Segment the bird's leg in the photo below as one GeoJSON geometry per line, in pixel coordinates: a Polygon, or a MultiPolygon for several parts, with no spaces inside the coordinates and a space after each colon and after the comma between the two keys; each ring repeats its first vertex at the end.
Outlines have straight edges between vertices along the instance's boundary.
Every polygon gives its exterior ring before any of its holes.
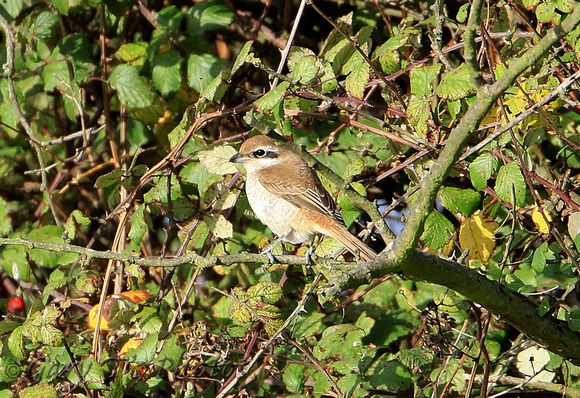
{"type": "Polygon", "coordinates": [[[288,232],[283,235],[277,238],[278,239],[271,244],[266,247],[261,253],[262,254],[266,254],[268,257],[270,264],[275,264],[276,260],[274,256],[271,252],[274,248],[284,240],[290,233],[291,232],[288,232]]]}
{"type": "Polygon", "coordinates": [[[320,234],[316,234],[312,239],[311,245],[310,246],[305,255],[306,259],[306,264],[308,267],[311,263],[312,257],[312,255],[317,247],[321,242],[322,241],[322,237],[320,234]]]}
{"type": "Polygon", "coordinates": [[[313,245],[311,245],[308,249],[305,255],[306,259],[306,265],[309,266],[310,266],[312,258],[312,255],[315,249],[315,246],[313,245]]]}

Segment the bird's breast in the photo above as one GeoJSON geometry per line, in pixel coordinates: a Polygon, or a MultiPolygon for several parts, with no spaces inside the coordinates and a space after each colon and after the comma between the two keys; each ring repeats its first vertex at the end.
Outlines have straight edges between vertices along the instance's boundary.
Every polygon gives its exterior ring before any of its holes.
{"type": "Polygon", "coordinates": [[[309,226],[302,227],[303,222],[297,225],[297,221],[302,219],[301,209],[279,196],[265,189],[253,173],[248,176],[246,183],[246,192],[249,203],[257,218],[264,224],[270,228],[275,235],[280,236],[286,236],[285,241],[296,244],[304,242],[310,239],[313,233],[310,230],[309,226]]]}

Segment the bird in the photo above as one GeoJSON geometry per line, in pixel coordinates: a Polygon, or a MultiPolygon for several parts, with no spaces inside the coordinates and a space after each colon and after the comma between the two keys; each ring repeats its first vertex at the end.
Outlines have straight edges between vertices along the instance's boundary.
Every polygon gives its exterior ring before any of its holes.
{"type": "MultiPolygon", "coordinates": [[[[267,247],[262,253],[267,254],[271,263],[276,262],[270,251],[282,241],[297,245],[309,241],[319,234],[330,236],[338,241],[353,254],[366,261],[374,260],[378,254],[345,228],[343,219],[333,198],[323,186],[316,173],[299,154],[280,144],[275,140],[265,135],[256,135],[243,142],[238,152],[228,160],[233,163],[243,163],[247,173],[245,187],[246,194],[250,205],[257,218],[271,230],[278,238],[275,242],[267,247]]],[[[309,262],[311,251],[306,255],[309,262]]]]}

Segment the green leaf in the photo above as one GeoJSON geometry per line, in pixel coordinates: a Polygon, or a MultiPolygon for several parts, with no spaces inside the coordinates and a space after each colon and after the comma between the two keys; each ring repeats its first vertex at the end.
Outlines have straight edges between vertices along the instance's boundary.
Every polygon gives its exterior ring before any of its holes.
{"type": "Polygon", "coordinates": [[[282,378],[287,390],[292,393],[298,393],[302,391],[305,379],[305,374],[307,367],[303,365],[295,364],[290,363],[285,369],[282,378]]]}
{"type": "Polygon", "coordinates": [[[470,81],[469,72],[465,64],[461,64],[463,65],[444,74],[441,82],[435,90],[436,94],[445,99],[456,100],[463,98],[474,92],[475,89],[470,81]]]}
{"type": "Polygon", "coordinates": [[[366,62],[363,59],[361,62],[356,64],[346,78],[345,83],[345,87],[347,91],[357,98],[363,98],[365,88],[371,76],[370,72],[370,68],[366,62]]]}
{"type": "Polygon", "coordinates": [[[180,11],[178,7],[172,5],[162,9],[157,15],[156,20],[160,28],[166,32],[173,33],[178,31],[181,23],[184,17],[183,13],[180,11]]]}
{"type": "Polygon", "coordinates": [[[352,397],[364,397],[366,394],[368,392],[361,387],[362,382],[362,378],[360,374],[352,373],[340,378],[337,382],[337,386],[345,393],[345,396],[352,397]]]}
{"type": "Polygon", "coordinates": [[[47,301],[50,296],[51,292],[60,288],[68,283],[72,280],[72,277],[67,277],[63,271],[59,269],[55,269],[51,274],[49,279],[49,283],[44,287],[43,292],[43,304],[46,305],[47,301]]]}
{"type": "Polygon", "coordinates": [[[202,55],[193,54],[188,57],[187,68],[187,73],[188,85],[199,93],[202,92],[205,87],[211,83],[216,76],[218,76],[221,70],[227,68],[227,61],[218,58],[210,54],[206,53],[202,55]]]}
{"type": "Polygon", "coordinates": [[[301,58],[298,61],[291,69],[291,75],[292,79],[299,80],[303,84],[313,84],[318,78],[324,74],[324,67],[318,58],[314,55],[309,55],[301,58]]]}
{"type": "Polygon", "coordinates": [[[439,72],[440,70],[440,65],[432,65],[434,66],[417,67],[412,69],[410,74],[411,86],[411,92],[415,95],[420,98],[424,96],[428,96],[432,93],[432,89],[431,84],[439,72]]]}
{"type": "Polygon", "coordinates": [[[108,173],[100,176],[99,176],[95,182],[94,186],[98,188],[106,188],[121,182],[121,178],[123,175],[123,170],[119,169],[116,169],[108,173]]]}
{"type": "Polygon", "coordinates": [[[159,311],[157,308],[150,306],[145,306],[140,312],[135,315],[133,319],[137,321],[141,330],[145,333],[153,334],[159,332],[163,326],[163,322],[160,317],[159,311]]]}
{"type": "Polygon", "coordinates": [[[247,292],[250,297],[261,300],[263,302],[272,304],[277,302],[283,297],[283,293],[281,288],[278,283],[270,282],[260,282],[255,285],[249,288],[247,292]]]}
{"type": "Polygon", "coordinates": [[[140,344],[138,348],[131,348],[127,353],[126,358],[128,362],[136,363],[142,365],[148,365],[155,359],[156,353],[157,344],[159,340],[159,337],[157,333],[154,333],[149,336],[140,344]]]}
{"type": "Polygon", "coordinates": [[[470,7],[470,3],[466,3],[461,6],[458,11],[456,15],[456,20],[460,23],[462,24],[466,22],[469,12],[470,7]]]}
{"type": "Polygon", "coordinates": [[[222,1],[203,1],[195,4],[190,10],[188,14],[188,24],[187,28],[189,33],[193,36],[199,35],[205,32],[217,30],[224,28],[232,22],[233,14],[222,1]]]}
{"type": "Polygon", "coordinates": [[[478,208],[481,201],[481,197],[480,194],[473,190],[469,189],[461,189],[453,187],[445,187],[440,191],[439,195],[442,202],[443,206],[453,213],[460,213],[464,216],[469,216],[478,208]]]}
{"type": "Polygon", "coordinates": [[[113,69],[109,77],[109,81],[113,88],[116,89],[120,101],[129,109],[145,107],[152,105],[154,100],[154,96],[150,88],[140,76],[137,69],[132,66],[124,64],[125,65],[120,65],[113,69]]]}
{"type": "Polygon", "coordinates": [[[418,133],[424,136],[428,129],[427,121],[431,119],[431,105],[432,101],[426,98],[424,99],[420,99],[414,98],[409,104],[407,111],[407,114],[412,125],[414,125],[417,132],[418,133]]]}
{"type": "Polygon", "coordinates": [[[432,211],[427,218],[425,222],[424,231],[422,235],[422,238],[428,247],[435,250],[445,246],[453,235],[455,229],[453,225],[444,215],[437,211],[432,211]]]}
{"type": "Polygon", "coordinates": [[[57,88],[64,90],[71,84],[69,67],[67,62],[63,60],[56,61],[56,59],[61,59],[62,56],[58,48],[56,48],[50,58],[51,62],[47,65],[46,65],[42,71],[42,75],[44,82],[44,87],[45,91],[51,91],[57,88]]]}
{"type": "MultiPolygon", "coordinates": [[[[60,244],[64,243],[62,236],[65,230],[61,227],[52,225],[48,225],[37,229],[30,231],[27,237],[30,240],[43,242],[60,244]]],[[[51,250],[41,249],[35,249],[33,248],[28,250],[30,259],[38,265],[49,268],[55,268],[59,263],[59,256],[68,255],[68,253],[62,252],[56,252],[51,250]]]]}
{"type": "Polygon", "coordinates": [[[569,314],[568,323],[569,328],[573,331],[576,332],[580,331],[580,308],[573,306],[570,310],[569,314]]]}
{"type": "Polygon", "coordinates": [[[76,364],[75,369],[71,369],[67,376],[70,382],[76,385],[80,385],[86,382],[87,387],[94,389],[101,389],[105,388],[104,381],[104,372],[100,364],[90,357],[87,357],[76,364]],[[80,379],[77,370],[81,376],[83,380],[80,379]]]}
{"type": "Polygon", "coordinates": [[[90,224],[91,220],[83,215],[80,210],[73,210],[66,222],[64,227],[65,231],[65,235],[67,239],[74,240],[76,236],[77,228],[78,225],[88,226],[90,224]]]}
{"type": "Polygon", "coordinates": [[[7,357],[2,357],[4,358],[0,358],[0,381],[6,383],[11,383],[17,381],[20,375],[22,374],[23,370],[15,360],[7,357]]]}
{"type": "Polygon", "coordinates": [[[69,6],[70,8],[69,1],[70,0],[52,0],[53,5],[55,6],[59,13],[64,14],[62,15],[68,16],[69,6]]]}
{"type": "Polygon", "coordinates": [[[495,186],[495,190],[499,198],[509,203],[513,203],[515,198],[515,205],[518,209],[523,206],[525,202],[526,190],[526,184],[519,166],[516,162],[511,162],[501,167],[498,174],[495,186]]]}
{"type": "Polygon", "coordinates": [[[228,87],[227,81],[231,78],[231,73],[228,69],[224,69],[206,86],[203,89],[200,95],[210,101],[219,102],[227,91],[228,87]]]}
{"type": "Polygon", "coordinates": [[[11,321],[7,320],[3,320],[1,321],[0,322],[0,335],[3,335],[11,332],[21,325],[21,322],[11,321]]]}
{"type": "Polygon", "coordinates": [[[175,371],[177,367],[182,365],[182,358],[186,351],[186,349],[179,344],[178,337],[177,335],[171,335],[165,342],[161,351],[156,357],[154,361],[154,364],[159,366],[164,369],[171,371],[175,371]]]}
{"type": "Polygon", "coordinates": [[[272,110],[276,106],[282,101],[285,95],[287,90],[290,86],[290,83],[286,82],[281,82],[281,83],[272,90],[271,90],[258,99],[254,104],[259,110],[264,111],[272,110]]]}
{"type": "Polygon", "coordinates": [[[552,251],[549,247],[546,241],[535,250],[532,258],[531,267],[538,273],[542,273],[544,270],[548,260],[554,260],[556,257],[552,251]]]}
{"type": "Polygon", "coordinates": [[[522,4],[527,8],[530,9],[533,7],[537,6],[540,2],[540,0],[522,0],[522,4]]]}
{"type": "Polygon", "coordinates": [[[37,385],[25,388],[19,395],[19,398],[57,398],[57,392],[54,386],[50,385],[37,385]]]}
{"type": "Polygon", "coordinates": [[[470,177],[473,185],[476,190],[480,191],[488,187],[487,183],[498,166],[498,162],[497,158],[490,153],[486,152],[479,156],[469,165],[470,177]]]}
{"type": "Polygon", "coordinates": [[[395,391],[408,390],[412,385],[411,375],[407,367],[397,361],[390,361],[380,360],[376,367],[375,365],[376,372],[371,379],[371,385],[375,388],[390,391],[395,391]]]}
{"type": "Polygon", "coordinates": [[[292,330],[292,336],[297,339],[300,340],[304,338],[307,339],[312,336],[321,333],[324,328],[323,319],[325,318],[325,314],[314,312],[309,314],[306,316],[302,315],[296,325],[292,330]]]}
{"type": "Polygon", "coordinates": [[[556,6],[554,2],[541,2],[536,8],[535,12],[539,23],[549,23],[554,22],[556,6]]]}
{"type": "Polygon", "coordinates": [[[237,194],[220,182],[211,185],[204,193],[203,202],[207,205],[211,205],[213,210],[225,210],[231,208],[236,202],[237,194]]]}
{"type": "Polygon", "coordinates": [[[246,62],[246,58],[250,51],[253,43],[253,41],[249,41],[244,44],[244,45],[237,56],[231,69],[231,75],[232,75],[246,62]]]}
{"type": "Polygon", "coordinates": [[[58,15],[53,12],[43,11],[36,18],[30,32],[36,38],[41,41],[50,41],[55,38],[57,31],[57,24],[59,21],[58,15]]]}
{"type": "Polygon", "coordinates": [[[6,272],[15,279],[29,282],[35,280],[34,275],[31,270],[30,267],[25,249],[21,246],[16,246],[8,245],[2,251],[2,259],[3,257],[2,265],[6,272]]]}
{"type": "Polygon", "coordinates": [[[538,315],[542,317],[543,316],[547,314],[551,309],[551,306],[549,300],[545,297],[543,297],[537,311],[538,311],[538,315]]]}
{"type": "Polygon", "coordinates": [[[115,54],[117,56],[128,64],[132,66],[139,67],[143,66],[146,60],[146,56],[148,47],[148,43],[144,42],[138,42],[136,43],[128,43],[124,44],[119,48],[115,54]]]}
{"type": "MultiPolygon", "coordinates": [[[[93,57],[92,48],[92,43],[85,35],[78,33],[74,33],[63,38],[59,44],[60,52],[74,61],[73,65],[76,69],[79,67],[78,62],[87,63],[91,62],[93,57]]],[[[94,70],[94,65],[90,68],[94,70]]]]}
{"type": "Polygon", "coordinates": [[[129,231],[128,236],[131,242],[131,249],[134,251],[139,251],[141,242],[143,238],[147,232],[149,228],[148,224],[150,221],[149,214],[144,214],[148,204],[141,204],[134,213],[130,216],[130,224],[131,226],[129,231]]]}
{"type": "Polygon", "coordinates": [[[16,18],[25,7],[29,7],[29,3],[24,4],[24,1],[20,0],[5,0],[3,1],[2,2],[2,8],[6,14],[10,17],[10,21],[16,18]]]}
{"type": "Polygon", "coordinates": [[[9,208],[8,204],[4,199],[0,197],[0,237],[4,237],[8,235],[12,230],[12,220],[9,214],[9,208]]]}
{"type": "MultiPolygon", "coordinates": [[[[288,55],[287,61],[287,65],[290,71],[294,70],[299,62],[304,58],[309,58],[316,59],[316,56],[313,51],[308,48],[304,47],[296,46],[292,46],[290,53],[288,55]]],[[[293,78],[301,77],[299,75],[293,78]]]]}
{"type": "Polygon", "coordinates": [[[434,354],[429,350],[423,347],[417,347],[417,346],[407,350],[403,350],[399,352],[398,356],[401,363],[407,367],[407,369],[414,369],[418,367],[424,369],[431,364],[432,364],[435,358],[434,354]]]}
{"type": "Polygon", "coordinates": [[[393,74],[401,69],[401,57],[398,51],[391,51],[380,54],[379,58],[379,62],[381,66],[382,71],[387,74],[393,74]]]}
{"type": "Polygon", "coordinates": [[[181,57],[178,51],[174,50],[170,50],[170,51],[159,53],[155,56],[152,62],[152,81],[157,90],[164,96],[171,94],[178,91],[181,85],[181,57]]]}
{"type": "Polygon", "coordinates": [[[324,74],[322,78],[322,89],[329,92],[338,89],[338,84],[337,79],[331,64],[325,61],[324,66],[324,74]]]}
{"type": "Polygon", "coordinates": [[[8,348],[14,357],[18,359],[23,360],[26,358],[23,349],[24,326],[20,326],[14,329],[8,338],[8,345],[7,343],[8,348]]]}

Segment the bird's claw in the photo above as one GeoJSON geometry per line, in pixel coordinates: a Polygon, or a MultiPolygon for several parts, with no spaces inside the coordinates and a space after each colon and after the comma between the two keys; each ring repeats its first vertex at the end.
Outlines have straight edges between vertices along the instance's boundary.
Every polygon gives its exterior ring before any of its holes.
{"type": "Polygon", "coordinates": [[[277,262],[275,257],[274,256],[271,252],[272,251],[268,251],[264,253],[262,253],[267,255],[269,262],[270,265],[272,265],[276,263],[277,262]]]}

